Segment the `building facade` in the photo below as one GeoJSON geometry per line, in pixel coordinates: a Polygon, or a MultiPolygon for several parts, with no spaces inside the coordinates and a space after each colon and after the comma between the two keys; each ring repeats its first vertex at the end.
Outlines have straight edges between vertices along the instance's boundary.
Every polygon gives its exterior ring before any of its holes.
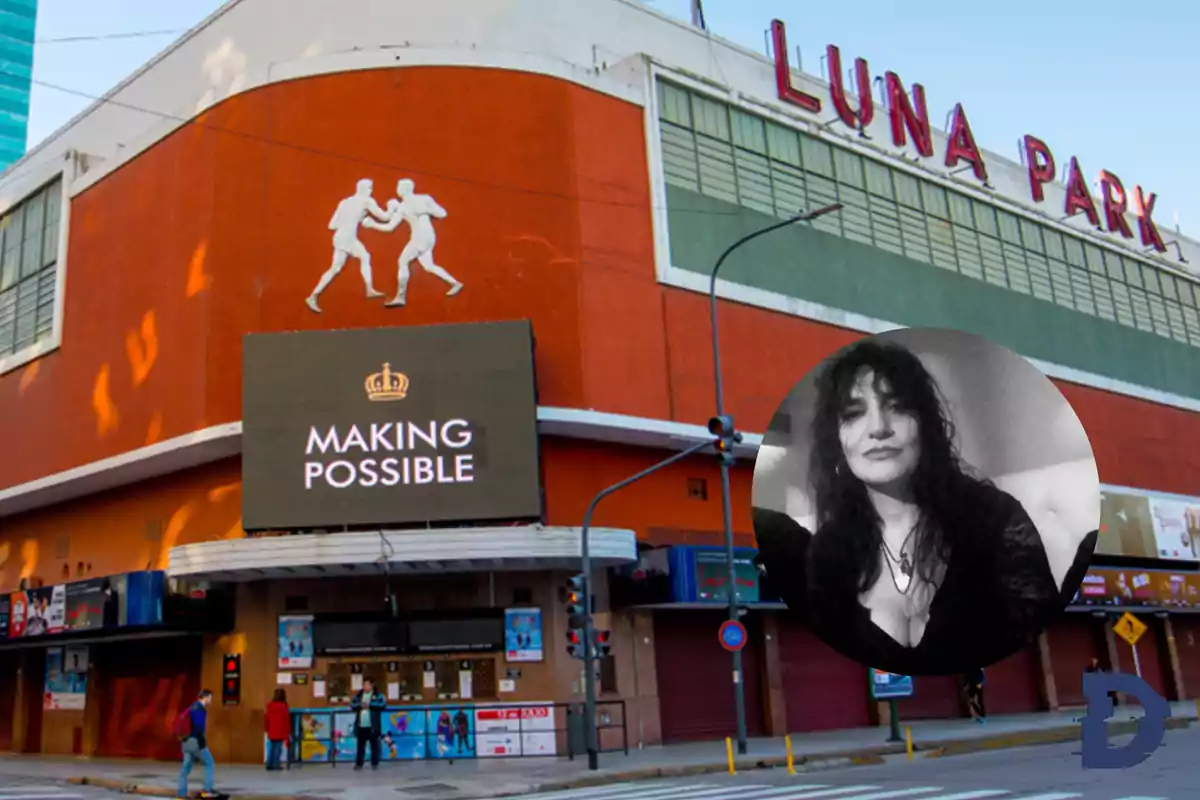
{"type": "MultiPolygon", "coordinates": [[[[867,333],[912,325],[962,328],[1012,347],[1055,379],[1089,433],[1106,493],[1100,555],[1073,608],[1035,646],[989,671],[989,704],[997,713],[1080,704],[1079,675],[1092,656],[1128,671],[1132,653],[1113,633],[1114,612],[1134,608],[1150,629],[1137,646],[1142,674],[1170,698],[1200,696],[1200,522],[1200,294],[1200,245],[1152,224],[1152,195],[1105,172],[1099,196],[1072,158],[1060,175],[1049,146],[1028,136],[1024,163],[977,149],[962,105],[945,133],[932,129],[922,90],[889,73],[869,105],[829,83],[665,17],[635,1],[513,4],[495,12],[458,0],[412,15],[387,0],[359,0],[354,15],[291,0],[233,0],[0,178],[0,195],[23,230],[2,263],[19,289],[0,325],[0,440],[11,457],[0,460],[0,591],[10,592],[8,638],[0,652],[0,745],[19,751],[172,758],[168,723],[190,694],[237,676],[238,695],[213,706],[211,742],[218,759],[261,760],[263,707],[280,684],[296,709],[335,709],[363,675],[377,676],[398,708],[476,709],[475,726],[500,703],[555,704],[580,698],[580,665],[566,654],[567,619],[556,590],[578,566],[579,526],[594,494],[701,438],[713,405],[706,274],[726,244],[768,222],[838,201],[842,211],[756,241],[729,262],[719,287],[727,406],[747,433],[732,477],[740,596],[749,608],[744,682],[751,735],[882,724],[885,710],[870,699],[867,671],[827,649],[757,586],[748,502],[759,432],[795,381],[833,351],[867,333]],[[499,516],[463,507],[362,518],[360,506],[324,504],[321,521],[268,519],[249,476],[250,445],[271,414],[252,416],[251,389],[269,368],[243,366],[251,340],[288,331],[405,330],[527,319],[531,336],[538,507],[499,516]],[[542,650],[493,636],[510,616],[538,629],[542,650]]],[[[716,463],[704,455],[674,465],[606,499],[596,510],[597,624],[613,631],[613,655],[601,668],[601,700],[622,709],[631,744],[727,736],[734,726],[728,657],[716,637],[727,587],[712,554],[722,527],[716,463]]],[[[962,714],[954,680],[920,679],[899,712],[908,719],[962,714]]],[[[381,350],[351,389],[358,404],[399,387],[381,350]]],[[[303,377],[320,397],[339,359],[303,355],[303,377]]],[[[786,31],[774,24],[774,53],[786,54],[786,31]]],[[[444,369],[460,377],[468,362],[449,359],[444,369]]]]}
{"type": "Polygon", "coordinates": [[[4,0],[0,5],[0,169],[5,169],[20,159],[26,153],[30,99],[38,5],[37,0],[4,0]]]}

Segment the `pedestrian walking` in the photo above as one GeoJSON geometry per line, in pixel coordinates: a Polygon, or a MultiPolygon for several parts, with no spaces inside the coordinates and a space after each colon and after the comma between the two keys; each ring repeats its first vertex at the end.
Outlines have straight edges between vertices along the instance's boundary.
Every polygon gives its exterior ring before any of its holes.
{"type": "Polygon", "coordinates": [[[197,699],[177,717],[174,727],[174,733],[181,739],[182,763],[178,784],[178,798],[188,797],[188,779],[194,764],[199,761],[203,767],[203,792],[208,795],[215,795],[215,766],[213,758],[207,746],[207,710],[212,700],[212,691],[205,689],[198,694],[197,699]]]}
{"type": "Polygon", "coordinates": [[[372,678],[364,678],[362,690],[353,696],[350,707],[355,713],[355,721],[354,725],[357,743],[355,770],[362,770],[364,763],[365,751],[369,745],[372,770],[377,769],[380,761],[380,751],[382,728],[382,715],[386,705],[386,698],[375,686],[372,678]]]}
{"type": "Polygon", "coordinates": [[[973,719],[981,724],[987,724],[987,718],[984,694],[985,675],[981,668],[976,668],[964,675],[964,689],[967,697],[969,713],[973,719]]]}
{"type": "MultiPolygon", "coordinates": [[[[291,730],[291,720],[290,709],[287,701],[286,692],[283,688],[278,688],[267,706],[264,721],[264,727],[268,743],[266,770],[277,771],[282,769],[281,762],[284,749],[290,740],[291,730]]],[[[290,768],[290,754],[288,761],[290,768]]]]}

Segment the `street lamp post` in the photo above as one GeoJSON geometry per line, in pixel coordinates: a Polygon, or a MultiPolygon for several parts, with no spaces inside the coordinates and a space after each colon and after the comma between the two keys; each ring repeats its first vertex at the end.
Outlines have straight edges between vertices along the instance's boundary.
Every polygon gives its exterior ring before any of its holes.
{"type": "Polygon", "coordinates": [[[590,532],[592,516],[599,502],[609,495],[658,471],[714,445],[713,439],[705,439],[668,458],[600,491],[591,501],[585,513],[581,530],[581,571],[584,577],[583,607],[584,611],[584,652],[585,696],[584,726],[589,770],[598,770],[598,748],[596,724],[595,654],[593,638],[592,603],[593,592],[590,547],[590,532]]]}
{"type": "MultiPolygon", "coordinates": [[[[732,252],[753,239],[798,222],[807,222],[823,215],[841,210],[844,205],[837,203],[792,217],[743,236],[725,249],[713,267],[710,275],[709,298],[715,385],[716,413],[718,418],[728,419],[732,428],[732,419],[725,414],[723,386],[717,318],[717,281],[719,270],[732,252]]],[[[730,479],[730,464],[733,455],[731,451],[723,451],[720,455],[720,467],[724,532],[728,578],[728,611],[730,620],[737,620],[739,614],[733,536],[730,479]]],[[[742,653],[740,649],[732,653],[736,716],[738,754],[747,753],[747,737],[742,668],[742,653]]]]}

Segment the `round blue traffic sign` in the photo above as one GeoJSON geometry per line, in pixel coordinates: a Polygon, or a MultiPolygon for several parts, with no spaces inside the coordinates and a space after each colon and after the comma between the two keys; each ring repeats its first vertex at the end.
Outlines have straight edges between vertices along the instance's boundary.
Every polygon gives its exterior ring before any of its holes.
{"type": "Polygon", "coordinates": [[[747,637],[746,629],[740,621],[732,620],[728,620],[723,622],[719,629],[718,635],[721,645],[728,651],[733,652],[741,650],[745,645],[747,637]]]}

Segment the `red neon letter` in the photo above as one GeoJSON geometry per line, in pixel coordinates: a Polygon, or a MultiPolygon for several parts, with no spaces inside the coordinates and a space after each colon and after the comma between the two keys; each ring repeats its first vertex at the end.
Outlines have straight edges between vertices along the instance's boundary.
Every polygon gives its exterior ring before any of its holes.
{"type": "Polygon", "coordinates": [[[972,165],[973,171],[978,180],[986,182],[988,177],[986,167],[975,141],[964,110],[961,104],[956,104],[951,127],[948,138],[945,165],[949,168],[955,167],[960,160],[966,160],[972,165]]]}
{"type": "Polygon", "coordinates": [[[921,156],[928,157],[934,155],[923,86],[914,83],[911,103],[898,75],[892,71],[885,74],[891,122],[892,136],[895,146],[902,147],[906,145],[905,128],[912,135],[914,147],[921,156]]]}
{"type": "Polygon", "coordinates": [[[839,49],[833,44],[827,46],[827,59],[829,71],[831,99],[842,121],[848,126],[854,129],[864,129],[873,121],[874,107],[868,64],[865,59],[859,58],[855,59],[855,68],[859,108],[857,112],[851,109],[847,101],[843,80],[839,49]]]}
{"type": "Polygon", "coordinates": [[[1107,227],[1110,232],[1116,232],[1125,238],[1132,238],[1133,234],[1125,217],[1128,202],[1122,182],[1115,174],[1102,170],[1099,176],[1103,207],[1107,227]]]}
{"type": "Polygon", "coordinates": [[[1024,147],[1032,197],[1035,202],[1042,202],[1044,198],[1043,185],[1054,180],[1056,172],[1056,164],[1050,149],[1043,141],[1031,135],[1025,135],[1024,140],[1024,147]]]}
{"type": "Polygon", "coordinates": [[[1065,213],[1068,218],[1082,211],[1094,226],[1099,226],[1099,221],[1094,202],[1091,196],[1076,157],[1072,157],[1070,162],[1069,173],[1066,190],[1065,213]]]}
{"type": "Polygon", "coordinates": [[[787,49],[787,41],[784,23],[779,20],[773,20],[771,26],[777,87],[779,99],[798,106],[813,113],[819,113],[821,109],[821,103],[819,99],[793,87],[787,49]]]}
{"type": "Polygon", "coordinates": [[[1152,246],[1159,252],[1165,252],[1167,248],[1152,218],[1154,206],[1157,198],[1153,192],[1146,198],[1140,186],[1135,186],[1134,199],[1140,234],[1143,246],[1152,246]]]}

